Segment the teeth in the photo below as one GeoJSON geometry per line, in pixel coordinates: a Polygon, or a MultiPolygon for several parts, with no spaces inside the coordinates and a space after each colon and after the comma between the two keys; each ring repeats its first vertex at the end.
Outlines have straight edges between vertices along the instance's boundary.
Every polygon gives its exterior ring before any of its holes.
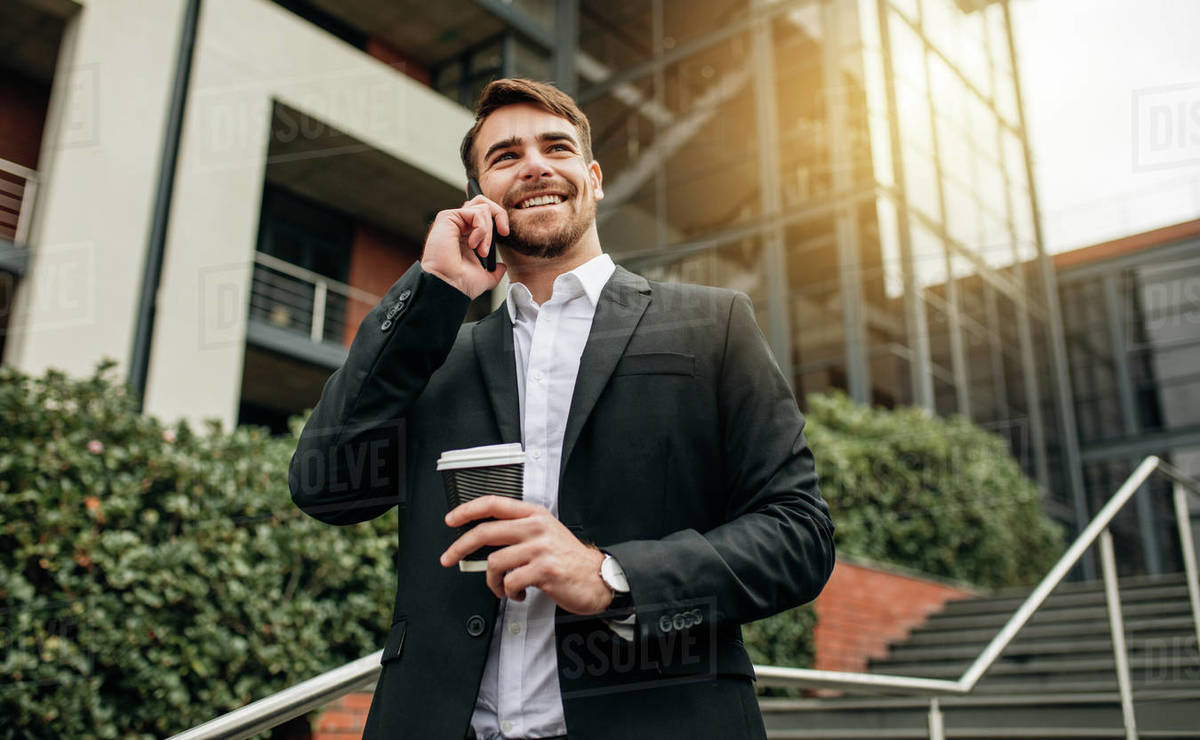
{"type": "Polygon", "coordinates": [[[522,202],[519,207],[522,208],[526,208],[536,206],[556,204],[562,201],[562,197],[555,195],[544,195],[528,199],[522,202]]]}

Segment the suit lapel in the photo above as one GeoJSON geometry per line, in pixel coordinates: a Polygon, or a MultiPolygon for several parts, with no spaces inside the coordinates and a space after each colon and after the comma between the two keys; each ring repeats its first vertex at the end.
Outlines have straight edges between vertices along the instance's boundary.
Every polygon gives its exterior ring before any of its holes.
{"type": "Polygon", "coordinates": [[[576,442],[583,427],[623,353],[650,300],[650,287],[645,279],[617,266],[599,298],[589,336],[582,354],[563,441],[560,472],[561,481],[576,442]]]}
{"type": "Polygon", "coordinates": [[[474,345],[478,363],[497,420],[502,443],[522,442],[512,329],[512,323],[506,305],[502,303],[500,307],[475,325],[473,329],[474,345]]]}

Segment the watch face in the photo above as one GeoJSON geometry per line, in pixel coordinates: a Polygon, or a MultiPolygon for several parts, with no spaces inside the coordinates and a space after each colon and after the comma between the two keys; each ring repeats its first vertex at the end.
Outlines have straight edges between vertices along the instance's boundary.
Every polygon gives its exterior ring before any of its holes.
{"type": "Polygon", "coordinates": [[[602,562],[601,569],[601,577],[608,586],[618,592],[628,592],[629,590],[626,577],[616,560],[610,555],[606,555],[602,562]]]}

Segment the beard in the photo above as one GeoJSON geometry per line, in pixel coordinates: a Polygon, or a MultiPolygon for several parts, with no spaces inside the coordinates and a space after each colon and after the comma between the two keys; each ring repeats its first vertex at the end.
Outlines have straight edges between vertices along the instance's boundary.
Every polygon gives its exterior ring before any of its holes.
{"type": "MultiPolygon", "coordinates": [[[[559,257],[578,241],[594,222],[596,210],[595,202],[589,198],[581,207],[572,208],[567,217],[556,224],[552,221],[562,218],[556,213],[537,214],[527,221],[523,216],[514,219],[513,215],[517,209],[509,208],[510,234],[499,238],[498,244],[524,256],[547,259],[559,257]]],[[[574,205],[577,189],[572,188],[565,203],[574,205]]]]}

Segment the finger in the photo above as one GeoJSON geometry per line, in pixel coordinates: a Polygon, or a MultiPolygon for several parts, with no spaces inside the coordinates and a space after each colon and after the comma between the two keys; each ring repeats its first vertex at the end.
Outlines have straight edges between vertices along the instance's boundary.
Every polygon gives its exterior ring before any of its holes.
{"type": "Polygon", "coordinates": [[[489,588],[498,598],[506,598],[503,583],[503,579],[507,573],[528,563],[532,558],[537,549],[530,543],[518,543],[498,550],[490,554],[487,559],[488,566],[486,574],[487,584],[489,588]]]}
{"type": "Polygon", "coordinates": [[[544,510],[544,508],[521,500],[495,495],[486,495],[460,505],[448,512],[445,518],[445,523],[449,526],[460,526],[474,520],[482,518],[509,519],[530,516],[544,510]]]}
{"type": "Polygon", "coordinates": [[[523,601],[526,596],[526,588],[538,585],[537,569],[531,564],[527,564],[523,566],[510,571],[503,577],[503,591],[506,597],[514,601],[523,601]]]}
{"type": "Polygon", "coordinates": [[[471,232],[468,238],[468,244],[482,256],[486,257],[491,244],[493,224],[492,211],[486,202],[470,206],[465,210],[470,216],[471,232]]]}
{"type": "Polygon", "coordinates": [[[494,222],[499,233],[506,236],[509,234],[509,224],[507,211],[504,208],[493,201],[485,200],[486,204],[489,208],[490,215],[494,222]]]}
{"type": "Polygon", "coordinates": [[[455,540],[439,558],[439,562],[445,567],[452,566],[484,545],[503,546],[524,542],[532,533],[518,520],[508,520],[506,521],[482,522],[455,540]]]}

